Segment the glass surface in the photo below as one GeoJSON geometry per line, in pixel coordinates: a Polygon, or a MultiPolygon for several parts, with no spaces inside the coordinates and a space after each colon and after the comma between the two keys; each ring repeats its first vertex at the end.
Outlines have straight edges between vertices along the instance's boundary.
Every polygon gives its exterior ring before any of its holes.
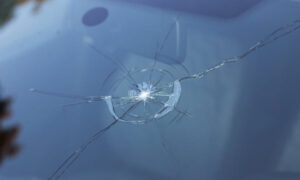
{"type": "Polygon", "coordinates": [[[300,179],[300,143],[299,139],[300,101],[300,50],[300,36],[299,23],[294,20],[300,20],[300,1],[263,1],[250,9],[232,18],[222,18],[179,11],[120,1],[70,0],[50,0],[38,5],[38,10],[34,2],[25,3],[15,9],[13,18],[0,28],[0,78],[4,96],[10,95],[14,97],[13,111],[14,115],[11,122],[20,124],[22,131],[18,140],[23,146],[21,153],[16,157],[5,162],[0,169],[0,179],[10,180],[21,179],[29,180],[50,179],[90,180],[103,179],[123,180],[184,179],[225,180],[293,180],[300,179]],[[283,30],[296,30],[263,46],[256,44],[281,26],[283,30]],[[89,139],[101,129],[105,130],[89,143],[89,139]],[[68,157],[72,158],[56,173],[57,169],[68,157]],[[131,106],[138,103],[138,107],[127,113],[131,106]],[[284,26],[293,22],[292,28],[284,26]],[[233,57],[232,62],[223,60],[233,57]],[[246,53],[244,57],[236,57],[246,53]],[[165,91],[158,91],[163,87],[165,91]]]}

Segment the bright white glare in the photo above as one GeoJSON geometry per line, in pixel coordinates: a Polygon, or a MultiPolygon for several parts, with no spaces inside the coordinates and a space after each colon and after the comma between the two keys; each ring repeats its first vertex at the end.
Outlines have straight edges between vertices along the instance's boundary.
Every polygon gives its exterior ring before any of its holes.
{"type": "Polygon", "coordinates": [[[147,100],[150,96],[150,91],[141,91],[138,97],[138,99],[143,101],[147,101],[147,100]]]}

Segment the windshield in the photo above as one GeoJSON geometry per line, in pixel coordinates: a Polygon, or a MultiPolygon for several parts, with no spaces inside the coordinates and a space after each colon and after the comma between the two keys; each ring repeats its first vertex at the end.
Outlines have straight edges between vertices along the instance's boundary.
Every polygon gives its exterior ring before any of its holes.
{"type": "Polygon", "coordinates": [[[4,125],[18,124],[22,130],[17,141],[23,148],[15,158],[6,161],[0,169],[0,179],[10,180],[69,179],[73,180],[120,179],[137,180],[172,179],[235,180],[279,180],[300,179],[299,135],[300,105],[300,87],[299,83],[300,71],[300,1],[295,0],[283,1],[250,1],[241,2],[232,0],[214,1],[165,1],[73,0],[38,0],[34,1],[0,1],[0,63],[1,97],[12,96],[14,100],[12,105],[13,117],[4,125]]]}

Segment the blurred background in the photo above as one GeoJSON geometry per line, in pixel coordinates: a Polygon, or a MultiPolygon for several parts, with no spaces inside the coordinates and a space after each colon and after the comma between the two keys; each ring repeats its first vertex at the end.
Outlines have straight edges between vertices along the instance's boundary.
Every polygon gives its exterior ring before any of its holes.
{"type": "MultiPolygon", "coordinates": [[[[93,95],[110,95],[110,88],[100,86],[107,76],[120,68],[86,45],[92,43],[111,57],[129,67],[149,67],[157,50],[157,44],[163,42],[170,27],[176,24],[165,43],[163,54],[170,58],[158,58],[159,65],[169,68],[177,76],[182,76],[176,69],[180,69],[182,64],[192,73],[203,71],[225,58],[239,55],[278,27],[300,18],[300,1],[294,0],[164,0],[56,0],[18,1],[0,0],[0,79],[3,89],[2,96],[14,96],[14,103],[12,107],[14,114],[12,120],[3,125],[19,124],[22,129],[18,141],[23,147],[21,153],[15,158],[5,162],[0,169],[0,179],[11,180],[30,180],[47,179],[67,156],[97,131],[105,127],[113,121],[104,103],[99,103],[76,106],[62,109],[60,105],[74,102],[68,99],[38,95],[28,92],[29,88],[86,96],[93,95]]],[[[147,179],[244,180],[293,180],[300,179],[300,93],[299,79],[300,75],[300,32],[295,32],[248,56],[245,61],[227,66],[210,74],[205,79],[182,82],[182,93],[178,108],[188,111],[192,116],[186,116],[179,121],[169,124],[171,119],[167,116],[158,122],[138,126],[129,124],[119,123],[89,147],[61,179],[82,180],[111,179],[134,180],[147,179]]],[[[118,79],[120,72],[111,81],[118,79]]]]}

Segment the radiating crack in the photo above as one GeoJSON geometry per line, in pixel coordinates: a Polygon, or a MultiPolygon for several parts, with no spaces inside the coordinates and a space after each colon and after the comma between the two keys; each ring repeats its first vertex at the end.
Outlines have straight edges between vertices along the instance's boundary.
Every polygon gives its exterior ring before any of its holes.
{"type": "MultiPolygon", "coordinates": [[[[183,67],[188,74],[176,79],[170,71],[163,69],[156,68],[158,57],[161,53],[170,34],[174,26],[173,24],[168,32],[167,32],[162,44],[158,46],[157,51],[154,56],[154,63],[148,68],[129,70],[124,65],[110,57],[98,49],[92,44],[87,45],[90,47],[108,60],[116,64],[123,73],[123,76],[115,82],[110,95],[102,96],[86,96],[88,97],[52,92],[44,91],[33,88],[29,91],[41,94],[60,97],[75,99],[80,101],[70,104],[64,105],[64,107],[88,103],[92,103],[104,101],[106,104],[109,112],[114,120],[110,125],[99,131],[76,150],[65,160],[49,178],[50,179],[59,179],[65,172],[78,158],[90,144],[114,126],[118,122],[122,122],[136,124],[142,124],[161,119],[174,111],[180,114],[171,121],[172,122],[187,115],[187,113],[180,110],[176,107],[180,99],[182,90],[182,82],[186,80],[195,80],[200,79],[206,76],[210,73],[223,67],[228,64],[237,63],[255,51],[297,30],[300,28],[300,19],[278,28],[264,38],[253,45],[240,55],[225,59],[213,66],[201,72],[190,74],[187,68],[183,67]],[[127,95],[123,96],[119,96],[120,89],[127,95]],[[144,79],[140,82],[135,79],[138,77],[144,79]]],[[[113,72],[104,80],[107,82],[114,72],[113,72]]]]}

